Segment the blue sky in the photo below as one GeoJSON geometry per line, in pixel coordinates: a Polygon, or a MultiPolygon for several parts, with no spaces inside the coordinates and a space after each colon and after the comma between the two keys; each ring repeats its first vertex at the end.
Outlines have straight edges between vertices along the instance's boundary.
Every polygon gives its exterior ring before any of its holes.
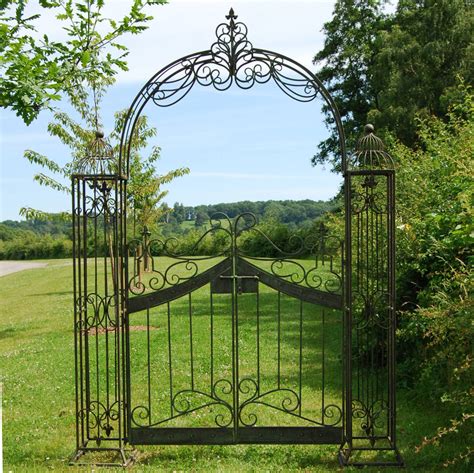
{"type": "MultiPolygon", "coordinates": [[[[155,143],[163,149],[157,172],[161,173],[180,166],[189,166],[191,175],[176,180],[169,187],[168,203],[181,202],[187,205],[245,200],[290,199],[327,199],[336,193],[341,179],[327,170],[311,167],[310,162],[319,141],[328,135],[320,110],[321,101],[300,104],[290,99],[269,83],[246,91],[235,88],[222,93],[206,88],[196,87],[183,101],[165,110],[149,103],[144,112],[158,131],[155,143]]],[[[170,4],[154,10],[155,19],[149,30],[142,35],[130,38],[126,42],[130,49],[129,63],[130,71],[119,75],[118,80],[105,97],[103,109],[106,133],[110,130],[114,111],[128,107],[141,87],[154,72],[175,59],[191,52],[209,48],[214,39],[214,30],[232,5],[249,30],[249,38],[255,46],[280,52],[297,60],[312,70],[311,58],[323,43],[322,26],[331,16],[334,1],[256,1],[236,0],[231,3],[218,0],[197,1],[171,0],[170,4]]],[[[18,219],[18,211],[24,205],[51,212],[69,209],[70,197],[42,187],[32,181],[33,175],[39,171],[22,157],[25,149],[31,148],[63,164],[69,160],[69,150],[47,134],[48,113],[27,128],[13,113],[1,110],[0,220],[18,219]]],[[[114,7],[117,11],[124,6],[124,1],[114,0],[114,7]]],[[[45,17],[44,27],[53,23],[45,17]]]]}

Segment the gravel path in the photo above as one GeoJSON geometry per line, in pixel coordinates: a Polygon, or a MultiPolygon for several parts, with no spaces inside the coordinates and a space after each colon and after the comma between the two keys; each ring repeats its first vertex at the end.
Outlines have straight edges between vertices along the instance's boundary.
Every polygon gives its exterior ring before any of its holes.
{"type": "Polygon", "coordinates": [[[42,263],[23,261],[0,261],[0,276],[2,276],[20,271],[27,269],[47,267],[47,263],[42,263]]]}

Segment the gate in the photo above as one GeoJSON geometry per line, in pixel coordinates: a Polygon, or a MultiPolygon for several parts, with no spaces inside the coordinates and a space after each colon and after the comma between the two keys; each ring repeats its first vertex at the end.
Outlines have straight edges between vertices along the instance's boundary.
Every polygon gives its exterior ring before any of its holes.
{"type": "Polygon", "coordinates": [[[125,121],[118,160],[99,131],[72,179],[76,417],[76,452],[71,463],[84,464],[83,455],[91,454],[93,464],[129,466],[134,456],[129,446],[149,444],[235,444],[239,443],[302,444],[339,444],[339,460],[342,465],[404,465],[396,446],[395,365],[395,173],[393,163],[369,124],[354,153],[347,159],[341,118],[329,93],[314,73],[287,57],[268,50],[254,48],[247,37],[247,29],[232,9],[216,30],[217,39],[209,50],[188,55],[165,67],[149,80],[134,99],[125,121]],[[223,214],[214,215],[193,247],[179,252],[173,241],[156,238],[145,228],[139,235],[128,236],[127,216],[135,212],[127,191],[131,146],[140,114],[148,103],[164,108],[178,103],[197,85],[225,91],[233,85],[245,89],[271,81],[292,99],[307,103],[321,96],[332,116],[339,138],[339,160],[344,179],[344,241],[322,228],[305,241],[293,236],[278,245],[262,232],[253,215],[247,212],[232,219],[223,214]],[[100,458],[93,456],[116,452],[120,459],[100,458]],[[249,245],[249,234],[259,245],[249,245]]]}
{"type": "MultiPolygon", "coordinates": [[[[252,214],[242,214],[231,220],[225,215],[216,215],[198,242],[214,237],[224,243],[216,256],[193,257],[172,253],[166,242],[149,239],[147,233],[130,245],[133,265],[129,280],[128,329],[130,339],[128,383],[130,387],[129,437],[131,444],[342,443],[342,365],[332,357],[342,356],[342,243],[322,235],[314,241],[292,241],[293,250],[289,253],[279,248],[255,226],[256,220],[252,214]],[[248,255],[239,243],[251,232],[256,233],[272,247],[275,257],[269,258],[248,255]],[[134,331],[132,327],[142,327],[143,331],[134,331]],[[146,264],[148,272],[139,273],[146,264]],[[162,255],[156,259],[152,252],[162,255]]],[[[193,253],[200,253],[200,243],[196,244],[193,253]]]]}

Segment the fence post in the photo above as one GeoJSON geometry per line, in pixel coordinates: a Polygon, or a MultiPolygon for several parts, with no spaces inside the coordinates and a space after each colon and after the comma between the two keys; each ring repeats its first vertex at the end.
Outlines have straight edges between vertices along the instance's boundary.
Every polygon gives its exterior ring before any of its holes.
{"type": "Polygon", "coordinates": [[[345,418],[345,441],[341,448],[339,457],[341,465],[355,465],[402,466],[403,462],[396,445],[395,331],[396,327],[395,294],[395,172],[392,158],[385,150],[382,140],[375,136],[373,125],[365,125],[365,135],[359,141],[345,173],[345,236],[346,259],[344,360],[345,376],[344,380],[345,418]]]}

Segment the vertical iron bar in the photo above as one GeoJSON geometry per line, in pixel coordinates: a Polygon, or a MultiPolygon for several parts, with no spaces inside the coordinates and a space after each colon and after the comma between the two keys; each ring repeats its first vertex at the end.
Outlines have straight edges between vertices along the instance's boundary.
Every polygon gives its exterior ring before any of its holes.
{"type": "Polygon", "coordinates": [[[213,297],[212,286],[210,286],[210,392],[212,397],[214,394],[214,334],[214,310],[213,297]]]}
{"type": "MultiPolygon", "coordinates": [[[[126,397],[125,393],[126,389],[126,383],[124,382],[125,364],[125,309],[122,298],[122,283],[123,279],[121,257],[120,220],[116,214],[114,220],[114,225],[113,254],[115,273],[115,286],[116,316],[117,324],[116,328],[118,355],[118,362],[117,371],[119,372],[118,379],[118,390],[119,395],[117,401],[119,415],[117,420],[119,437],[119,445],[121,449],[123,445],[125,433],[124,418],[126,397]]],[[[111,187],[111,191],[113,189],[115,202],[119,202],[119,184],[117,179],[113,179],[111,187]]]]}
{"type": "Polygon", "coordinates": [[[352,435],[352,371],[352,281],[353,277],[352,272],[352,202],[351,198],[352,186],[351,172],[346,171],[344,177],[345,218],[345,272],[346,276],[345,281],[345,289],[344,316],[346,323],[344,339],[345,341],[344,349],[345,383],[346,388],[345,393],[345,410],[346,418],[345,422],[346,430],[346,441],[350,450],[353,444],[352,435]]]}
{"type": "Polygon", "coordinates": [[[257,394],[260,395],[261,388],[260,384],[260,309],[259,292],[260,284],[257,280],[256,303],[256,319],[257,341],[257,394]]]}
{"type": "Polygon", "coordinates": [[[79,390],[78,381],[79,377],[78,370],[78,335],[81,336],[78,325],[78,311],[77,302],[78,298],[77,293],[77,280],[76,267],[77,263],[76,244],[77,235],[76,228],[76,211],[75,198],[77,190],[76,185],[76,178],[73,176],[71,181],[72,185],[72,229],[73,251],[73,287],[74,295],[73,293],[74,313],[74,369],[75,391],[75,415],[76,437],[76,452],[79,448],[80,442],[79,411],[79,390]]]}
{"type": "Polygon", "coordinates": [[[194,370],[193,349],[193,334],[192,313],[192,300],[191,291],[189,294],[189,320],[190,342],[190,359],[191,381],[191,389],[194,390],[194,370]]]}
{"type": "Polygon", "coordinates": [[[87,206],[86,191],[86,182],[83,180],[82,198],[83,200],[82,204],[83,208],[83,223],[82,227],[83,233],[83,287],[84,295],[83,293],[84,309],[84,344],[85,368],[86,406],[86,436],[88,440],[90,439],[89,430],[89,414],[91,402],[90,399],[90,377],[89,351],[88,328],[87,301],[88,284],[87,277],[87,211],[86,204],[87,206]]]}
{"type": "Polygon", "coordinates": [[[282,292],[278,291],[277,314],[277,345],[278,349],[277,362],[277,381],[278,389],[282,388],[281,387],[281,293],[282,292]]]}
{"type": "MultiPolygon", "coordinates": [[[[94,260],[94,295],[96,302],[96,306],[94,309],[95,315],[94,313],[95,335],[95,345],[96,381],[96,394],[97,406],[100,406],[100,371],[99,367],[100,363],[99,346],[99,325],[101,305],[97,303],[100,296],[98,289],[98,266],[97,262],[98,246],[97,220],[98,216],[96,210],[93,216],[94,238],[94,246],[93,250],[94,260]]],[[[93,181],[93,196],[94,208],[96,208],[97,202],[97,182],[95,178],[93,181]]],[[[100,426],[100,422],[97,422],[97,438],[101,438],[100,426]]]]}
{"type": "Polygon", "coordinates": [[[150,311],[148,306],[146,310],[147,332],[147,376],[148,398],[148,414],[149,426],[151,423],[152,414],[151,407],[151,367],[150,344],[150,311]]]}
{"type": "Polygon", "coordinates": [[[172,360],[171,337],[171,321],[170,306],[170,302],[167,302],[167,310],[168,332],[168,350],[169,372],[169,377],[170,403],[170,407],[171,417],[173,417],[173,411],[174,413],[173,404],[173,387],[172,364],[172,360]]]}
{"type": "MultiPolygon", "coordinates": [[[[341,315],[342,317],[342,337],[341,335],[340,345],[342,360],[341,384],[342,388],[342,424],[343,432],[345,432],[346,426],[346,407],[344,402],[345,398],[346,382],[344,369],[345,361],[345,338],[346,328],[345,311],[343,306],[341,315]]],[[[341,292],[343,304],[345,304],[345,283],[346,279],[345,266],[345,245],[344,241],[341,241],[340,245],[341,257],[340,255],[341,278],[341,292]]]]}
{"type": "Polygon", "coordinates": [[[84,356],[83,343],[85,336],[85,330],[84,315],[85,301],[82,292],[83,283],[82,274],[82,263],[81,259],[82,255],[82,247],[83,239],[81,229],[81,217],[84,218],[84,208],[82,207],[81,190],[81,182],[78,178],[77,185],[77,207],[78,211],[77,224],[77,262],[79,313],[79,355],[80,391],[81,435],[81,442],[83,446],[85,443],[85,435],[84,416],[86,415],[84,405],[85,386],[84,373],[84,356]]]}
{"type": "Polygon", "coordinates": [[[323,307],[322,312],[322,326],[321,330],[322,342],[322,422],[324,425],[325,421],[324,413],[325,407],[325,310],[323,307]]]}
{"type": "MultiPolygon", "coordinates": [[[[370,263],[369,256],[369,247],[370,243],[369,238],[369,217],[370,207],[367,203],[364,217],[365,217],[364,233],[365,243],[365,272],[364,277],[365,281],[365,291],[364,296],[366,303],[370,303],[370,310],[367,310],[366,317],[372,319],[373,305],[372,301],[369,302],[370,293],[369,280],[370,263]]],[[[365,383],[365,404],[368,408],[370,404],[369,395],[370,373],[370,365],[367,361],[368,354],[370,353],[369,348],[369,333],[374,329],[365,329],[365,342],[364,355],[366,359],[364,365],[364,375],[363,379],[365,383]]],[[[366,202],[369,202],[369,190],[367,186],[365,192],[366,198],[366,202]]],[[[367,325],[368,320],[364,321],[367,325]]],[[[373,326],[370,322],[369,327],[373,326]]]]}
{"type": "Polygon", "coordinates": [[[390,231],[388,237],[389,241],[390,267],[389,265],[390,277],[390,302],[389,325],[390,351],[388,355],[391,374],[390,380],[391,398],[391,404],[390,408],[392,421],[390,425],[389,435],[392,443],[396,446],[396,374],[395,370],[396,356],[395,346],[396,316],[395,306],[396,298],[396,280],[395,267],[396,249],[395,240],[396,236],[395,229],[395,175],[393,170],[388,176],[388,192],[390,223],[390,231]]]}
{"type": "Polygon", "coordinates": [[[119,244],[121,261],[123,261],[121,269],[121,301],[124,313],[126,332],[125,357],[126,361],[125,366],[124,381],[126,385],[126,399],[124,399],[125,413],[125,438],[127,438],[131,423],[131,383],[130,360],[130,326],[128,310],[128,289],[129,273],[127,243],[127,205],[127,181],[120,177],[119,196],[119,205],[116,209],[120,210],[116,213],[116,218],[119,219],[120,236],[119,244]]]}
{"type": "MultiPolygon", "coordinates": [[[[103,245],[104,285],[104,318],[105,340],[105,359],[106,381],[106,401],[107,411],[110,411],[110,377],[109,354],[109,315],[110,305],[108,287],[108,279],[107,254],[108,240],[107,242],[108,226],[108,221],[111,215],[107,215],[107,211],[103,213],[103,232],[104,230],[103,239],[103,245]]],[[[104,194],[104,202],[106,197],[104,194]]]]}
{"type": "Polygon", "coordinates": [[[234,423],[233,428],[234,442],[237,442],[239,422],[238,418],[239,410],[239,373],[238,326],[238,301],[237,297],[238,291],[237,274],[238,276],[237,265],[237,259],[236,236],[237,230],[235,227],[232,232],[232,290],[232,312],[233,334],[232,340],[233,352],[233,404],[233,419],[234,423]]]}
{"type": "Polygon", "coordinates": [[[303,359],[302,355],[303,333],[303,302],[300,298],[300,306],[299,335],[299,414],[301,417],[302,407],[302,365],[303,359]]]}

